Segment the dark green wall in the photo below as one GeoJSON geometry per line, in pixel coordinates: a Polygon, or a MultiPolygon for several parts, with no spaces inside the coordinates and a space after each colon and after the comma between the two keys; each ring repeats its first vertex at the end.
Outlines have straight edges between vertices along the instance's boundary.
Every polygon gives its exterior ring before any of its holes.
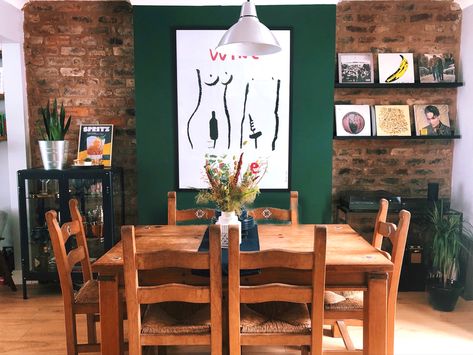
{"type": "MultiPolygon", "coordinates": [[[[136,92],[138,191],[139,224],[161,224],[167,222],[167,191],[176,190],[177,128],[176,107],[175,59],[173,38],[175,29],[179,27],[214,28],[227,28],[237,20],[241,7],[190,7],[134,6],[135,67],[136,92]]],[[[259,19],[270,28],[292,28],[291,123],[291,190],[299,190],[300,222],[305,223],[330,222],[331,208],[334,65],[335,61],[335,5],[309,5],[305,6],[257,6],[259,19]]],[[[263,192],[254,204],[288,207],[289,193],[280,192],[263,192]]],[[[193,192],[178,192],[178,208],[194,206],[193,192]]]]}

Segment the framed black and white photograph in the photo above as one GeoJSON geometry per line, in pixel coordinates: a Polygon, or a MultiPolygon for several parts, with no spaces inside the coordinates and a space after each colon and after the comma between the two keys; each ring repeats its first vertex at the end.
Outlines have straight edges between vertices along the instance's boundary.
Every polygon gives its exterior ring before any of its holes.
{"type": "Polygon", "coordinates": [[[412,53],[378,53],[379,84],[384,84],[415,83],[414,70],[414,62],[412,53]]]}
{"type": "Polygon", "coordinates": [[[416,135],[420,136],[431,135],[444,135],[448,136],[451,135],[450,121],[449,116],[449,107],[445,104],[430,104],[426,105],[414,105],[414,113],[415,119],[416,135]]]}
{"type": "Polygon", "coordinates": [[[371,128],[370,105],[335,105],[336,134],[338,136],[371,136],[371,128]]]}
{"type": "Polygon", "coordinates": [[[373,56],[371,53],[338,53],[338,60],[339,83],[374,83],[373,56]]]}
{"type": "Polygon", "coordinates": [[[272,30],[283,50],[269,56],[243,56],[219,53],[215,48],[224,34],[225,30],[207,30],[177,29],[176,34],[177,125],[178,157],[178,189],[206,188],[208,183],[203,179],[205,158],[206,154],[232,157],[244,152],[244,165],[257,160],[267,162],[267,170],[259,185],[262,189],[289,189],[290,67],[291,30],[272,30]]]}
{"type": "Polygon", "coordinates": [[[446,53],[444,54],[423,54],[419,56],[418,65],[419,74],[419,78],[421,83],[456,82],[455,65],[453,55],[450,53],[446,53]]]}

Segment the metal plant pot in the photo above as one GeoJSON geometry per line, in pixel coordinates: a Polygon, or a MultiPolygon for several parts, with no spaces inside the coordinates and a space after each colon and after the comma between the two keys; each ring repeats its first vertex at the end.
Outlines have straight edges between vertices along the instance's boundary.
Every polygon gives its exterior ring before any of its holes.
{"type": "Polygon", "coordinates": [[[46,170],[59,169],[59,170],[63,169],[66,165],[67,161],[68,141],[46,141],[40,140],[39,143],[40,150],[44,168],[46,170]]]}

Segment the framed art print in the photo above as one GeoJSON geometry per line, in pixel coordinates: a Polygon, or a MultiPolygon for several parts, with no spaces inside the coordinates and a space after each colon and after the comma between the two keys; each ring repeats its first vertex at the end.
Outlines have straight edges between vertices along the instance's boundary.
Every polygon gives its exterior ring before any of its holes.
{"type": "Polygon", "coordinates": [[[376,136],[411,136],[411,127],[409,109],[409,105],[375,105],[376,136]]]}
{"type": "Polygon", "coordinates": [[[242,56],[219,53],[215,48],[225,31],[221,30],[208,30],[178,29],[176,33],[177,124],[178,160],[178,189],[206,188],[207,184],[204,175],[205,154],[232,157],[244,152],[244,165],[257,160],[267,162],[268,170],[258,186],[263,189],[285,189],[289,188],[290,66],[291,30],[276,30],[272,31],[281,45],[282,51],[268,56],[242,56]]]}
{"type": "Polygon", "coordinates": [[[338,63],[339,83],[374,83],[373,55],[370,53],[338,53],[338,63]]]}
{"type": "Polygon", "coordinates": [[[450,52],[445,54],[424,54],[420,55],[418,62],[419,78],[421,83],[453,82],[456,82],[455,65],[453,56],[450,52]]]}
{"type": "Polygon", "coordinates": [[[414,72],[414,62],[412,53],[380,53],[378,56],[379,84],[415,83],[414,72]]]}
{"type": "Polygon", "coordinates": [[[431,104],[427,105],[414,105],[414,111],[416,135],[420,136],[431,135],[451,135],[451,132],[449,116],[449,109],[448,105],[442,104],[431,104]]]}
{"type": "Polygon", "coordinates": [[[91,162],[91,165],[102,165],[106,167],[110,167],[112,162],[113,125],[105,124],[84,124],[80,126],[77,160],[77,165],[87,165],[83,163],[87,161],[91,162]]]}
{"type": "Polygon", "coordinates": [[[370,105],[335,105],[336,134],[338,136],[371,136],[371,128],[370,105]]]}

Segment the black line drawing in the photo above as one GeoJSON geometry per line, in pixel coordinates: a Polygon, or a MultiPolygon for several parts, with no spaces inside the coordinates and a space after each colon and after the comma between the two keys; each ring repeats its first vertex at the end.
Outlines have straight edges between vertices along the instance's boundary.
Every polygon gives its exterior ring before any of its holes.
{"type": "Polygon", "coordinates": [[[276,150],[275,149],[276,143],[277,138],[278,140],[279,120],[279,116],[278,112],[279,108],[279,94],[281,81],[279,78],[277,82],[276,98],[274,114],[275,114],[275,130],[274,137],[272,143],[272,151],[276,150]]]}
{"type": "Polygon", "coordinates": [[[197,76],[198,82],[198,89],[199,91],[197,104],[192,114],[188,120],[187,123],[187,134],[188,140],[191,146],[191,149],[193,149],[193,144],[190,135],[190,124],[193,117],[197,111],[201,103],[202,95],[202,85],[201,81],[200,70],[196,69],[197,76]]]}
{"type": "Polygon", "coordinates": [[[243,110],[243,114],[241,122],[240,133],[240,149],[244,148],[243,147],[243,128],[245,119],[246,111],[246,107],[249,90],[249,83],[246,84],[244,103],[243,110]]]}
{"type": "Polygon", "coordinates": [[[210,120],[209,123],[209,131],[210,139],[213,140],[213,148],[215,149],[217,138],[218,140],[218,122],[216,118],[215,111],[212,111],[212,115],[210,120]]]}
{"type": "MultiPolygon", "coordinates": [[[[225,114],[227,119],[228,133],[228,147],[226,148],[230,149],[231,141],[231,124],[229,112],[227,102],[227,96],[226,98],[228,86],[231,83],[233,79],[233,75],[230,75],[230,77],[226,83],[222,82],[222,85],[226,86],[225,87],[223,97],[224,106],[225,114]]],[[[227,74],[227,73],[228,72],[224,73],[227,74]]]]}
{"type": "Polygon", "coordinates": [[[257,140],[262,134],[262,132],[260,131],[256,132],[256,130],[254,126],[254,121],[250,113],[249,116],[250,129],[252,133],[252,134],[249,135],[249,138],[254,139],[255,145],[255,149],[257,149],[257,140]]]}
{"type": "MultiPolygon", "coordinates": [[[[216,79],[215,80],[215,81],[209,83],[205,82],[204,83],[208,86],[215,86],[219,81],[219,76],[218,75],[216,79]]],[[[212,77],[212,74],[208,75],[211,77],[212,77]]]]}

